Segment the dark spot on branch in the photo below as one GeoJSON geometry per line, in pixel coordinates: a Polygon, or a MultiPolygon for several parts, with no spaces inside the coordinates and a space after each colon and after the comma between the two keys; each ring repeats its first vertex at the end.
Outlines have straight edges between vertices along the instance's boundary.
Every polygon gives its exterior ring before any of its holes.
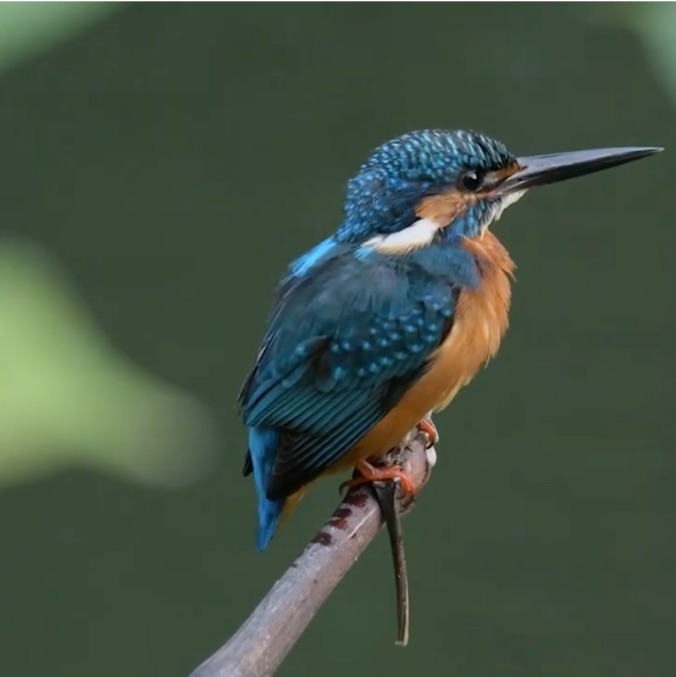
{"type": "Polygon", "coordinates": [[[327,546],[331,545],[332,541],[332,536],[324,531],[320,531],[312,540],[312,542],[323,546],[327,546]]]}
{"type": "Polygon", "coordinates": [[[348,493],[343,502],[344,503],[357,507],[362,508],[368,503],[369,497],[366,493],[362,491],[352,492],[348,493]]]}
{"type": "Polygon", "coordinates": [[[331,518],[330,518],[328,523],[335,528],[341,530],[341,531],[347,528],[349,519],[353,513],[352,508],[341,506],[336,510],[331,518]]]}

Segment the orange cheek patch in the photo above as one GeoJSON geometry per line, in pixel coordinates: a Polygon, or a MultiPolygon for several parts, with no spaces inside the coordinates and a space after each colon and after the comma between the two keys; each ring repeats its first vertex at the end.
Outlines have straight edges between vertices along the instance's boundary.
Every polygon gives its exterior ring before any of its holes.
{"type": "Polygon", "coordinates": [[[453,188],[443,192],[423,198],[418,204],[416,208],[416,215],[420,218],[431,220],[443,227],[450,225],[453,221],[471,205],[475,203],[477,199],[476,195],[469,193],[464,193],[453,188]]]}

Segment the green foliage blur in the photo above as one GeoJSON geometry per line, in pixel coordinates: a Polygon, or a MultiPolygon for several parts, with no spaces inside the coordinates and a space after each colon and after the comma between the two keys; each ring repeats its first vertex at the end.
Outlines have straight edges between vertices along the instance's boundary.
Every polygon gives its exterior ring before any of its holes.
{"type": "Polygon", "coordinates": [[[418,127],[474,127],[500,138],[519,154],[609,145],[663,145],[662,156],[529,195],[496,226],[519,266],[510,333],[495,363],[435,421],[442,436],[433,480],[405,525],[413,601],[411,646],[394,648],[393,584],[385,538],[374,544],[328,602],[279,675],[397,674],[658,677],[676,671],[672,650],[675,549],[669,537],[674,509],[674,355],[672,186],[676,132],[676,10],[674,4],[372,4],[352,5],[0,3],[0,385],[0,603],[5,621],[0,657],[0,675],[186,675],[232,632],[323,521],[337,500],[337,483],[319,483],[263,556],[254,550],[255,504],[253,485],[239,476],[246,440],[233,405],[258,345],[276,282],[286,263],[337,226],[345,183],[373,145],[418,127]]]}
{"type": "Polygon", "coordinates": [[[34,58],[87,30],[95,23],[102,20],[116,7],[115,3],[102,2],[98,3],[37,3],[8,2],[0,4],[0,71],[5,71],[20,65],[22,61],[34,58]]]}
{"type": "MultiPolygon", "coordinates": [[[[98,332],[50,254],[30,243],[8,239],[0,242],[0,361],[2,372],[0,383],[0,485],[77,464],[110,470],[142,482],[175,485],[192,481],[213,465],[216,447],[214,426],[206,412],[192,398],[152,377],[117,354],[98,332]]],[[[0,6],[0,73],[84,31],[107,16],[115,6],[108,3],[53,4],[7,3],[0,6]]]]}

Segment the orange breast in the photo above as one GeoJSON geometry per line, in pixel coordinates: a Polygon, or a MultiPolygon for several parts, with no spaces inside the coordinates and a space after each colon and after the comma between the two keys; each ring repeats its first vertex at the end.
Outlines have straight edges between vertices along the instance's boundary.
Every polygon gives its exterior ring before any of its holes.
{"type": "Polygon", "coordinates": [[[467,384],[497,351],[507,327],[511,293],[510,280],[515,266],[506,250],[493,234],[487,231],[482,237],[464,240],[464,247],[478,258],[482,280],[476,289],[463,290],[457,302],[452,330],[431,360],[431,368],[406,394],[393,410],[365,436],[345,460],[349,463],[371,456],[381,455],[397,444],[415,425],[431,411],[444,408],[463,386],[467,384]]]}

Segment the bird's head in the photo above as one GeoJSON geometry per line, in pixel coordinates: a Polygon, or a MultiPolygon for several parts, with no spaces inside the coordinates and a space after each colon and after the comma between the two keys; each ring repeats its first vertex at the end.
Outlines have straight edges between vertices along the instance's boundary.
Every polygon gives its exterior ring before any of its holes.
{"type": "Polygon", "coordinates": [[[505,208],[520,198],[529,188],[559,181],[615,166],[658,152],[659,148],[612,148],[516,158],[501,142],[471,131],[422,130],[405,134],[378,147],[349,184],[344,208],[345,218],[335,237],[340,241],[358,243],[381,251],[401,253],[425,246],[438,238],[472,237],[482,234],[492,221],[497,219],[505,208]]]}

